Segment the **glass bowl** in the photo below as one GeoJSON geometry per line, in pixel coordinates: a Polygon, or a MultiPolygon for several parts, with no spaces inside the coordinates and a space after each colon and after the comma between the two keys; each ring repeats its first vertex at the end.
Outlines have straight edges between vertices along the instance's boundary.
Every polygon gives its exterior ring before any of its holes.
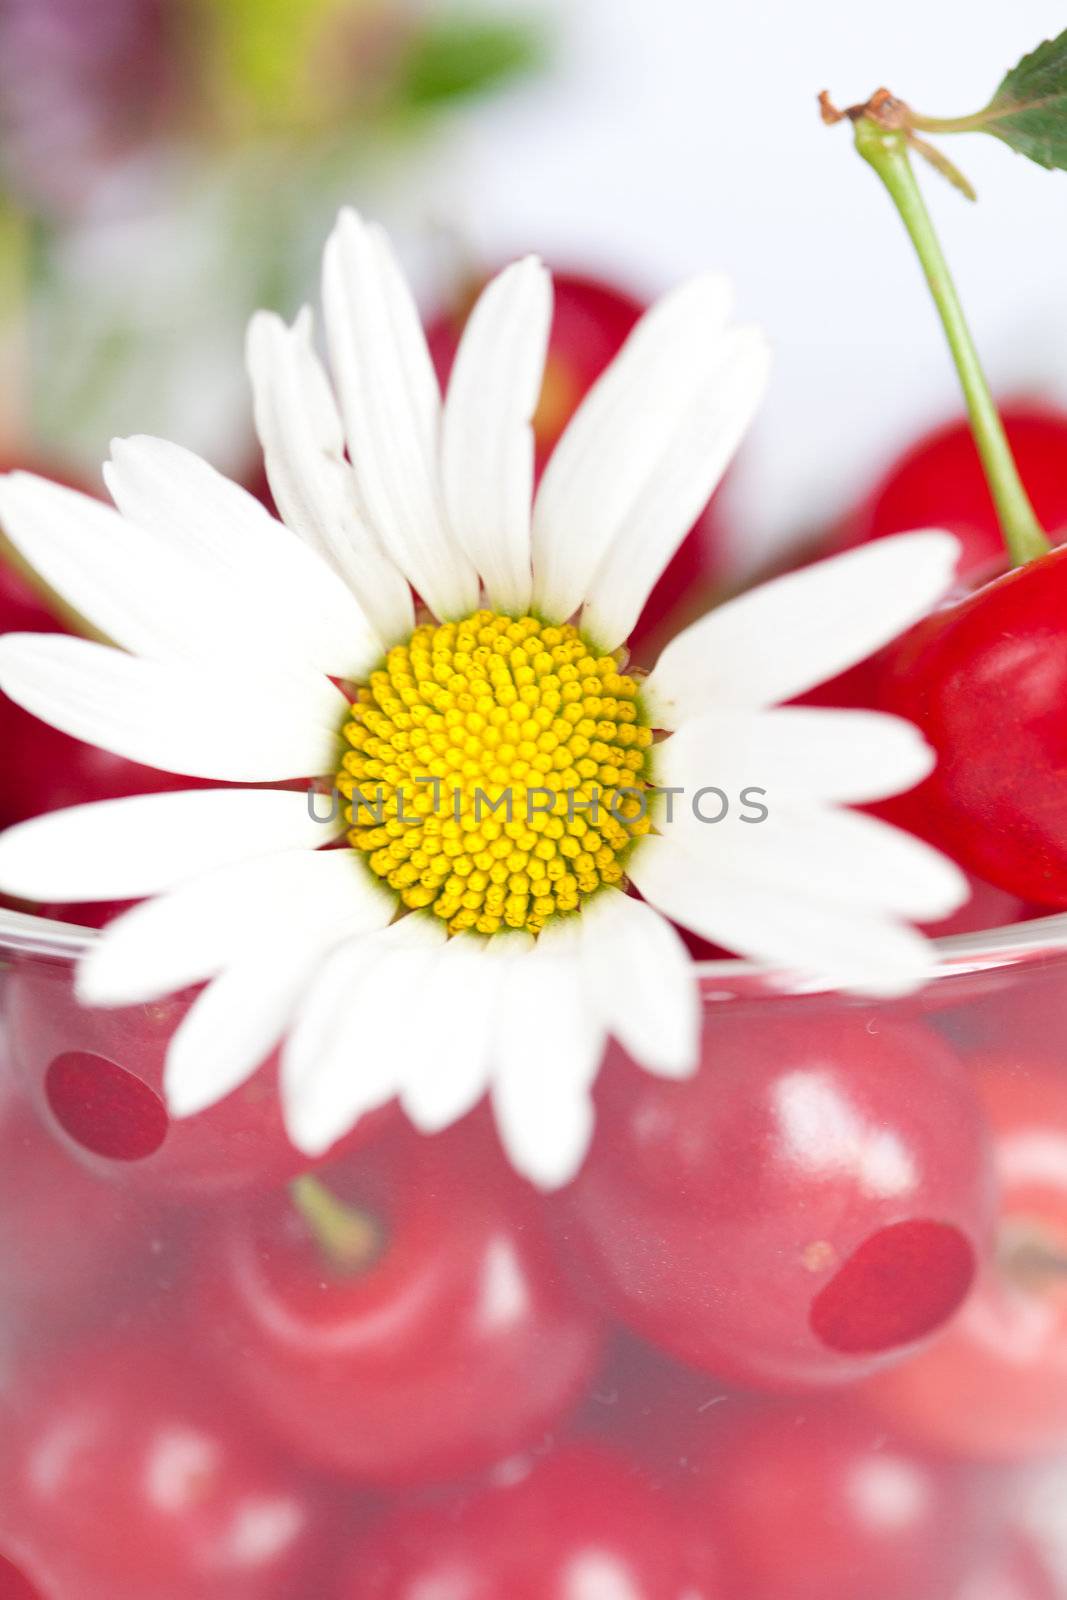
{"type": "Polygon", "coordinates": [[[108,1012],[77,1005],[73,966],[94,932],[7,911],[0,914],[0,1600],[1046,1600],[1065,1593],[1067,1418],[1067,915],[937,941],[937,968],[922,993],[892,1002],[810,989],[742,961],[702,963],[703,1034],[700,1070],[684,1083],[652,1078],[612,1048],[598,1079],[596,1136],[579,1177],[559,1193],[540,1194],[508,1169],[484,1104],[443,1135],[419,1136],[393,1106],[368,1117],[313,1170],[287,1141],[278,1110],[273,1059],[217,1108],[173,1123],[161,1094],[163,1054],[189,997],[108,1012]]]}

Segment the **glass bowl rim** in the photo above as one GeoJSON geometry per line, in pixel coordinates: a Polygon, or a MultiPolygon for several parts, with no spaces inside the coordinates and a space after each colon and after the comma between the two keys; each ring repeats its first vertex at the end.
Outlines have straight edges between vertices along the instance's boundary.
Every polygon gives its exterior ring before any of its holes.
{"type": "MultiPolygon", "coordinates": [[[[1067,957],[1067,912],[1058,912],[1009,926],[931,939],[932,964],[923,988],[945,980],[1019,967],[1037,968],[1057,956],[1067,957]]],[[[99,930],[0,907],[0,968],[22,957],[60,965],[71,965],[90,950],[99,936],[99,930]]],[[[830,983],[799,979],[794,972],[741,958],[693,961],[704,999],[720,1000],[765,994],[786,995],[827,994],[837,992],[830,983]]]]}

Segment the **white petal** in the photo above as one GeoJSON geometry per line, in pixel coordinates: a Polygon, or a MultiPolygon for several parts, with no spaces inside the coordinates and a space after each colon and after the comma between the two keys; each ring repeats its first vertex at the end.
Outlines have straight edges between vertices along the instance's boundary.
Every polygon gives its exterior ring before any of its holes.
{"type": "Polygon", "coordinates": [[[507,932],[486,940],[460,936],[450,939],[430,975],[419,1004],[431,1035],[422,1051],[415,1051],[401,1094],[401,1104],[416,1127],[426,1133],[438,1132],[467,1113],[484,1094],[490,1078],[492,1040],[510,961],[528,952],[534,941],[527,935],[507,932]]]}
{"type": "Polygon", "coordinates": [[[137,898],[167,890],[196,875],[233,863],[287,850],[323,846],[344,830],[343,816],[320,820],[312,814],[305,791],[217,789],[126,797],[70,807],[9,828],[0,837],[0,886],[6,894],[29,900],[72,902],[137,898]]]}
{"type": "Polygon", "coordinates": [[[706,370],[700,386],[689,398],[687,410],[676,418],[672,434],[662,440],[659,458],[649,462],[646,480],[638,490],[588,588],[581,624],[602,650],[613,651],[629,637],[655,583],[713,493],[746,432],[766,387],[771,355],[764,336],[758,328],[742,327],[726,332],[717,348],[704,354],[706,370]]]}
{"type": "Polygon", "coordinates": [[[194,777],[246,783],[270,782],[334,772],[347,700],[326,678],[292,668],[278,674],[261,669],[241,677],[231,668],[171,664],[136,658],[104,645],[65,635],[8,634],[0,638],[0,688],[17,704],[69,735],[149,766],[194,777]]]}
{"type": "Polygon", "coordinates": [[[728,879],[661,837],[648,837],[635,850],[628,866],[629,876],[649,902],[677,922],[743,956],[772,965],[808,983],[878,995],[905,994],[920,986],[932,973],[935,963],[932,947],[921,935],[885,917],[798,897],[776,888],[728,879]]]}
{"type": "Polygon", "coordinates": [[[792,699],[869,656],[927,613],[949,587],[959,553],[959,542],[947,532],[930,531],[882,539],[779,578],[722,605],[694,623],[668,644],[644,687],[645,703],[657,727],[671,728],[718,705],[725,707],[758,707],[792,699]]]}
{"type": "Polygon", "coordinates": [[[867,710],[834,710],[810,707],[783,707],[761,710],[714,710],[686,721],[678,731],[652,747],[654,781],[661,787],[680,787],[690,799],[705,785],[721,787],[735,806],[743,789],[754,787],[764,790],[768,806],[775,808],[815,799],[860,804],[902,792],[920,782],[935,767],[936,755],[915,726],[901,718],[867,710]]]}
{"type": "Polygon", "coordinates": [[[718,801],[701,802],[700,812],[682,796],[675,805],[673,822],[659,821],[659,831],[674,844],[733,882],[750,883],[796,896],[919,921],[938,919],[957,909],[970,896],[967,878],[950,859],[919,838],[859,812],[828,806],[774,806],[768,796],[768,817],[751,825],[730,814],[716,823],[721,807],[718,801]]]}
{"type": "Polygon", "coordinates": [[[318,852],[295,851],[233,864],[203,876],[137,906],[107,925],[78,969],[77,995],[88,1004],[123,1005],[150,1001],[213,977],[277,934],[286,938],[291,931],[317,938],[317,930],[335,926],[354,934],[384,927],[396,910],[396,898],[373,879],[362,861],[346,850],[318,852]]]}
{"type": "Polygon", "coordinates": [[[508,267],[485,288],[469,317],[454,362],[444,411],[442,439],[442,478],[447,512],[454,536],[480,574],[490,607],[517,615],[528,609],[531,597],[530,528],[534,472],[534,437],[531,423],[539,400],[552,315],[552,282],[549,273],[534,256],[508,267]]]}
{"type": "Polygon", "coordinates": [[[698,1062],[700,1007],[693,961],[677,931],[651,906],[619,891],[608,890],[589,899],[581,914],[581,957],[589,992],[604,1024],[642,1066],[665,1076],[678,1077],[692,1073],[698,1062]]]}
{"type": "Polygon", "coordinates": [[[469,1111],[485,1091],[488,1079],[490,1039],[500,976],[499,964],[488,961],[486,942],[457,936],[446,944],[422,991],[418,1008],[428,1034],[423,1052],[415,1053],[401,1091],[401,1104],[415,1126],[424,1133],[437,1132],[469,1111]]]}
{"type": "Polygon", "coordinates": [[[442,955],[447,933],[439,918],[406,917],[375,939],[362,941],[338,951],[329,967],[321,975],[283,1055],[283,1105],[288,1131],[294,1143],[309,1156],[320,1156],[353,1127],[362,1115],[384,1104],[402,1089],[411,1066],[408,1031],[418,1012],[421,992],[442,955]]]}
{"type": "Polygon", "coordinates": [[[6,534],[37,573],[63,598],[111,640],[131,650],[154,657],[183,659],[203,653],[206,647],[229,648],[235,628],[240,629],[244,597],[236,575],[224,572],[206,582],[204,562],[196,562],[192,551],[173,548],[123,518],[114,508],[72,489],[20,471],[0,477],[0,517],[6,534]]]}
{"type": "Polygon", "coordinates": [[[534,603],[539,612],[559,621],[571,616],[587,597],[595,574],[672,445],[700,391],[710,357],[719,345],[731,306],[731,290],[725,278],[709,274],[690,281],[664,298],[641,319],[620,353],[586,396],[551,456],[536,499],[533,522],[534,603]]]}
{"type": "Polygon", "coordinates": [[[412,592],[361,515],[354,472],[345,457],[343,429],[328,378],[312,346],[310,311],[305,311],[291,329],[274,313],[260,312],[251,319],[247,341],[247,363],[252,385],[257,431],[263,448],[267,475],[275,501],[286,524],[329,560],[347,582],[379,638],[390,646],[409,636],[415,623],[412,592]]]}
{"type": "Polygon", "coordinates": [[[582,1163],[595,1125],[590,1091],[601,1061],[605,1041],[604,1030],[593,1009],[582,977],[577,930],[566,923],[550,925],[540,936],[534,949],[509,964],[496,1030],[493,1108],[501,1139],[515,1168],[539,1188],[554,1189],[570,1181],[582,1163]]]}
{"type": "Polygon", "coordinates": [[[212,1106],[249,1077],[275,1048],[329,943],[325,938],[316,943],[313,930],[305,929],[299,943],[289,939],[280,929],[273,944],[247,952],[212,981],[192,1005],[168,1044],[164,1075],[164,1089],[169,1110],[174,1117],[186,1117],[212,1106]]]}
{"type": "Polygon", "coordinates": [[[323,300],[330,358],[362,506],[394,562],[438,617],[458,618],[476,609],[479,584],[473,567],[449,533],[438,475],[441,410],[440,394],[418,312],[386,237],[379,228],[364,223],[352,210],[344,210],[324,255],[323,300]]]}
{"type": "MultiPolygon", "coordinates": [[[[249,633],[260,645],[254,665],[281,657],[304,663],[337,677],[363,677],[377,662],[381,645],[351,592],[326,562],[276,519],[247,491],[225,478],[193,453],[164,440],[140,436],[112,442],[112,460],[104,469],[106,483],[122,514],[147,532],[155,545],[181,550],[188,561],[202,568],[204,585],[219,584],[231,604],[232,653],[244,652],[249,633]]],[[[196,612],[188,618],[193,639],[197,638],[196,612]]],[[[213,642],[205,638],[201,647],[208,652],[213,642]]]]}
{"type": "MultiPolygon", "coordinates": [[[[300,1007],[284,1042],[281,1059],[280,1086],[287,1129],[298,1147],[304,1148],[299,1135],[303,1121],[311,1131],[315,1121],[311,1087],[316,1077],[323,1075],[329,1053],[338,1058],[358,1040],[359,1014],[354,1002],[384,953],[382,936],[375,932],[343,943],[323,964],[300,1007]]],[[[393,1093],[393,1061],[389,1056],[366,1063],[366,1072],[382,1075],[387,1085],[381,1099],[388,1099],[393,1093]]]]}

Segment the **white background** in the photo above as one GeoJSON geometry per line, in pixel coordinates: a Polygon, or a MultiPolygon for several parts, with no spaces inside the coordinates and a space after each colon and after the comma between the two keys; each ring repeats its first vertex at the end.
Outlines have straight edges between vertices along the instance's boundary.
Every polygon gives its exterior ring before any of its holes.
{"type": "MultiPolygon", "coordinates": [[[[952,370],[904,233],[875,177],[854,152],[847,128],[823,129],[814,98],[826,86],[840,105],[863,98],[882,82],[928,115],[977,110],[1020,55],[1067,25],[1067,6],[1042,0],[1011,6],[989,0],[900,0],[883,7],[828,0],[551,0],[559,46],[554,74],[478,110],[439,151],[433,205],[465,229],[490,260],[534,248],[555,264],[599,267],[651,292],[708,263],[734,275],[742,313],[767,325],[777,353],[772,391],[734,482],[736,559],[754,562],[774,543],[839,512],[905,438],[959,405],[952,370]]],[[[1035,390],[1067,398],[1067,173],[1045,173],[985,136],[944,141],[979,189],[980,203],[972,207],[934,175],[920,174],[991,374],[1001,391],[1035,390]]]]}

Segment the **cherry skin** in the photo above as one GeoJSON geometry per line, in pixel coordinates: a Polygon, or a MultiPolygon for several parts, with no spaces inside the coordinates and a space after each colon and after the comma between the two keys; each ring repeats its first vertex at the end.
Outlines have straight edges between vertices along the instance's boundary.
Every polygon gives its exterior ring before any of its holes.
{"type": "MultiPolygon", "coordinates": [[[[957,910],[939,921],[921,924],[923,930],[930,938],[1006,927],[1043,913],[1044,908],[1031,904],[1018,895],[987,881],[975,872],[967,872],[971,895],[957,910]]],[[[885,658],[876,657],[859,664],[836,678],[805,693],[794,703],[817,707],[867,709],[879,703],[885,658]]],[[[911,793],[862,808],[873,814],[922,835],[926,825],[921,805],[917,806],[911,793]]],[[[708,955],[706,950],[693,950],[699,958],[708,955]]]]}
{"type": "Polygon", "coordinates": [[[702,1065],[688,1082],[665,1082],[615,1062],[600,1076],[598,1130],[584,1170],[558,1201],[568,1242],[578,1246],[609,1308],[633,1330],[675,1356],[728,1381],[768,1388],[800,1388],[844,1383],[893,1361],[947,1320],[966,1296],[989,1236],[993,1203],[992,1165],[982,1111],[959,1061],[940,1039],[916,1022],[783,1000],[774,1018],[732,1012],[710,1019],[702,1065]]]}
{"type": "Polygon", "coordinates": [[[954,912],[939,920],[921,924],[922,930],[930,938],[1005,928],[1043,913],[1043,908],[1036,907],[970,873],[968,877],[970,892],[968,900],[954,912]]]}
{"type": "Polygon", "coordinates": [[[939,756],[932,776],[890,806],[894,819],[941,846],[965,867],[1013,895],[1046,906],[1067,907],[1067,800],[1061,775],[1067,762],[1067,609],[1067,550],[1059,549],[984,585],[933,613],[883,654],[876,669],[874,703],[917,724],[939,756]]]}
{"type": "Polygon", "coordinates": [[[673,1494],[690,1485],[704,1469],[711,1413],[721,1416],[720,1408],[751,1407],[752,1399],[748,1393],[728,1390],[717,1376],[678,1363],[647,1342],[619,1330],[613,1339],[604,1362],[575,1417],[575,1428],[582,1433],[588,1432],[636,1457],[648,1482],[664,1486],[673,1494]]]}
{"type": "Polygon", "coordinates": [[[0,1600],[47,1600],[36,1587],[30,1582],[13,1562],[0,1553],[0,1600]]]}
{"type": "Polygon", "coordinates": [[[1061,1600],[1062,1592],[1041,1554],[1027,1535],[1013,1532],[1001,1550],[975,1572],[969,1575],[953,1600],[1061,1600]]]}
{"type": "Polygon", "coordinates": [[[342,1248],[287,1191],[228,1214],[204,1242],[196,1315],[228,1380],[290,1447],[316,1464],[368,1484],[390,1485],[432,1480],[478,1469],[543,1437],[578,1398],[596,1366],[602,1343],[600,1319],[573,1296],[551,1255],[533,1195],[505,1169],[488,1132],[478,1126],[429,1140],[402,1127],[393,1138],[323,1172],[328,1198],[356,1209],[364,1227],[354,1249],[342,1248]]]}
{"type": "Polygon", "coordinates": [[[984,1499],[961,1471],[919,1456],[887,1439],[884,1430],[837,1404],[803,1410],[763,1407],[709,1428],[709,1469],[699,1478],[698,1497],[721,1562],[727,1592],[745,1600],[914,1600],[949,1600],[981,1544],[984,1499]]]}
{"type": "Polygon", "coordinates": [[[431,1595],[454,1600],[577,1600],[581,1596],[642,1600],[717,1600],[721,1595],[703,1539],[686,1521],[682,1509],[666,1494],[648,1489],[629,1460],[603,1447],[570,1443],[539,1464],[517,1466],[463,1500],[395,1512],[355,1554],[336,1600],[428,1600],[431,1595]]]}
{"type": "Polygon", "coordinates": [[[1067,1084],[1060,1064],[1018,1066],[1015,1055],[975,1060],[976,1079],[992,1125],[1002,1193],[997,1251],[980,1277],[974,1294],[938,1339],[895,1372],[881,1374],[865,1386],[866,1399],[902,1431],[943,1451],[980,1459],[1014,1461],[1062,1449],[1067,1443],[1067,1084]]]}
{"type": "MultiPolygon", "coordinates": [[[[535,460],[538,478],[580,402],[619,351],[646,307],[643,303],[617,285],[581,274],[553,271],[554,311],[540,404],[534,418],[535,460]]],[[[722,576],[722,554],[725,537],[717,501],[713,499],[661,575],[627,643],[637,659],[651,665],[666,639],[706,608],[713,587],[722,576]]],[[[442,385],[446,384],[467,316],[481,283],[459,305],[433,319],[426,330],[431,352],[442,385]]]]}
{"type": "Polygon", "coordinates": [[[252,1600],[285,1600],[314,1591],[299,1582],[315,1547],[317,1513],[308,1492],[227,1409],[200,1374],[190,1371],[188,1351],[147,1345],[135,1338],[120,1345],[94,1344],[20,1375],[12,1415],[5,1417],[0,1447],[0,1545],[22,1577],[37,1587],[43,1600],[252,1600]]]}
{"type": "Polygon", "coordinates": [[[147,1231],[147,1218],[137,1215],[114,1188],[91,1177],[58,1146],[4,1077],[0,1075],[0,1275],[5,1313],[12,1317],[20,1334],[47,1324],[60,1314],[65,1329],[107,1300],[107,1286],[133,1259],[135,1246],[147,1231]]]}
{"type": "MultiPolygon", "coordinates": [[[[958,536],[963,547],[959,571],[967,576],[1002,558],[1003,546],[999,523],[968,421],[959,419],[928,433],[903,454],[849,520],[837,547],[849,548],[869,540],[926,527],[944,528],[958,536]]],[[[1016,403],[1003,406],[1001,414],[1016,462],[1040,521],[1056,543],[1067,528],[1067,415],[1051,408],[1016,403]]]]}
{"type": "MultiPolygon", "coordinates": [[[[14,1072],[47,1128],[69,1153],[94,1173],[164,1200],[206,1202],[247,1189],[272,1187],[308,1167],[307,1160],[291,1145],[282,1123],[273,1058],[219,1103],[190,1118],[171,1119],[163,1099],[163,1069],[167,1043],[191,1002],[188,994],[145,1005],[111,1009],[86,1008],[76,1001],[71,970],[25,964],[10,973],[5,999],[14,1072]]],[[[397,1115],[391,1106],[362,1119],[342,1147],[353,1150],[374,1139],[397,1115]]]]}

